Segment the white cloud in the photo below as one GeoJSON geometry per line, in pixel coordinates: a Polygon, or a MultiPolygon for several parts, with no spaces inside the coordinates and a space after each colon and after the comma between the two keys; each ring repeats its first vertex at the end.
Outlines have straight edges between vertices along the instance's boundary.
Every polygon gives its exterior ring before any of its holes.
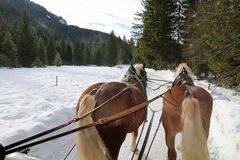
{"type": "Polygon", "coordinates": [[[117,0],[119,1],[113,0],[50,0],[52,1],[46,0],[31,0],[43,6],[48,10],[53,13],[63,17],[67,22],[69,24],[78,26],[82,28],[85,28],[97,30],[109,33],[113,29],[116,34],[121,36],[126,35],[127,38],[130,38],[130,30],[132,25],[134,14],[141,9],[141,0],[117,0]]]}

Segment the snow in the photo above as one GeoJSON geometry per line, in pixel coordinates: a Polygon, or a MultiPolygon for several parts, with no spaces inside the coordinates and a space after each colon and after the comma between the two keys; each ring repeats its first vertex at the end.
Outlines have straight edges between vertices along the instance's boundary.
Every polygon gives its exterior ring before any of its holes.
{"type": "MultiPolygon", "coordinates": [[[[0,68],[0,142],[5,146],[19,140],[54,127],[67,122],[75,116],[75,108],[79,97],[84,90],[89,86],[97,82],[121,81],[129,66],[104,67],[88,66],[63,66],[61,67],[33,68],[16,68],[14,69],[0,68]],[[58,82],[56,86],[56,75],[58,82]]],[[[239,93],[228,89],[217,87],[211,84],[211,89],[208,90],[214,99],[214,103],[210,129],[210,134],[208,142],[211,160],[240,160],[240,98],[239,93]]],[[[29,155],[45,160],[49,159],[54,160],[64,159],[68,152],[75,143],[75,133],[31,148],[29,155]]],[[[166,160],[167,152],[165,141],[165,137],[162,124],[158,131],[149,154],[148,160],[162,159],[166,160]]],[[[162,99],[159,99],[148,106],[157,111],[154,117],[154,120],[148,143],[146,147],[145,154],[156,129],[161,113],[162,99]]],[[[148,77],[164,80],[173,80],[174,72],[167,70],[158,71],[151,69],[147,69],[148,77]]],[[[167,90],[167,86],[163,86],[158,90],[152,91],[165,82],[157,82],[158,84],[148,82],[148,86],[147,90],[149,100],[167,90]]],[[[131,136],[129,135],[123,145],[120,152],[119,159],[130,159],[132,155],[130,151],[130,146],[131,136]]],[[[207,90],[209,84],[205,81],[200,81],[194,80],[195,84],[204,88],[207,90]]],[[[76,152],[75,148],[68,158],[70,160],[76,159],[76,152]]],[[[152,114],[149,110],[148,120],[143,132],[146,132],[152,114]]],[[[74,124],[62,130],[65,131],[74,128],[74,124]]],[[[176,144],[180,143],[180,133],[177,137],[176,144]]],[[[181,159],[181,152],[178,151],[178,159],[181,159]]],[[[142,136],[139,149],[144,138],[142,136]]]]}

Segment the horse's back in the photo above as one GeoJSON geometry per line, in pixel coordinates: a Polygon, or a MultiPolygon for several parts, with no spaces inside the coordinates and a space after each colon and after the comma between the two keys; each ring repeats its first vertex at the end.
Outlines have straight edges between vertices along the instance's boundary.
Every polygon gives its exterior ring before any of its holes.
{"type": "Polygon", "coordinates": [[[198,99],[200,107],[201,113],[201,115],[203,127],[205,129],[206,133],[206,137],[208,138],[209,132],[210,123],[212,111],[213,104],[213,100],[211,95],[204,89],[202,87],[194,86],[192,89],[194,97],[197,99],[198,99]]]}
{"type": "Polygon", "coordinates": [[[106,83],[100,82],[100,83],[96,83],[90,86],[86,89],[84,90],[79,99],[77,105],[76,110],[76,114],[78,114],[79,106],[81,105],[79,105],[81,101],[85,95],[90,94],[90,93],[95,91],[99,88],[104,84],[106,83]]]}
{"type": "Polygon", "coordinates": [[[193,96],[203,103],[205,102],[206,104],[207,102],[209,107],[212,106],[213,102],[212,95],[211,97],[210,93],[203,88],[198,86],[194,86],[190,89],[192,89],[193,95],[193,96]]]}
{"type": "MultiPolygon", "coordinates": [[[[104,84],[95,96],[96,100],[96,107],[111,99],[110,101],[97,110],[92,114],[93,120],[95,121],[101,118],[116,114],[120,112],[135,106],[145,101],[144,95],[136,88],[123,83],[115,82],[109,82],[111,83],[104,84]],[[111,98],[119,93],[118,96],[112,99],[111,98]]],[[[110,153],[114,153],[120,149],[122,143],[125,139],[127,133],[136,131],[145,119],[147,114],[147,109],[145,108],[135,113],[109,123],[105,125],[99,126],[97,128],[98,132],[102,138],[110,152],[110,153]]],[[[117,154],[112,155],[114,160],[115,158],[116,160],[118,152],[117,154]]]]}
{"type": "Polygon", "coordinates": [[[178,132],[181,131],[182,126],[181,125],[181,109],[182,103],[186,95],[188,89],[191,92],[192,96],[198,100],[200,105],[201,115],[204,124],[204,128],[209,129],[210,120],[212,111],[212,107],[213,103],[212,97],[204,88],[197,86],[191,86],[179,85],[172,88],[164,95],[163,102],[163,125],[167,126],[173,128],[171,127],[178,128],[174,131],[178,132]]]}
{"type": "Polygon", "coordinates": [[[191,86],[179,85],[170,89],[164,96],[164,102],[168,104],[169,105],[174,106],[175,104],[175,108],[178,104],[181,104],[186,95],[187,90],[188,90],[192,93],[193,97],[197,99],[203,103],[207,102],[209,106],[213,106],[212,105],[213,102],[212,97],[209,92],[207,92],[204,88],[197,86],[191,86]]]}
{"type": "MultiPolygon", "coordinates": [[[[111,99],[110,101],[98,110],[97,111],[93,113],[93,118],[94,120],[115,114],[130,108],[145,101],[146,100],[142,92],[140,92],[138,88],[123,83],[117,82],[111,82],[103,85],[96,95],[95,94],[97,103],[96,106],[98,106],[107,101],[111,99]],[[112,99],[111,98],[116,95],[118,95],[118,96],[112,99]]],[[[121,122],[120,124],[126,125],[123,122],[130,117],[134,119],[142,119],[146,118],[146,115],[145,110],[147,109],[140,110],[142,111],[135,113],[137,114],[127,116],[127,118],[123,118],[112,123],[112,125],[117,124],[115,125],[119,125],[120,120],[121,122]]],[[[127,123],[129,124],[129,120],[127,123]]],[[[130,122],[133,123],[135,122],[130,122]]]]}

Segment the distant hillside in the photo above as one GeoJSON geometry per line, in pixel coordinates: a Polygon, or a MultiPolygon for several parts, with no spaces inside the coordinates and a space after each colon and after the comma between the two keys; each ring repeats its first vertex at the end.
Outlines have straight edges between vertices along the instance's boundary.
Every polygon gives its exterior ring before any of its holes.
{"type": "Polygon", "coordinates": [[[86,29],[80,28],[76,26],[71,25],[67,25],[67,23],[63,18],[52,13],[48,11],[43,7],[29,0],[0,0],[0,16],[4,21],[13,25],[14,23],[18,23],[19,20],[22,13],[25,11],[29,14],[31,19],[34,26],[34,27],[38,27],[40,26],[46,31],[50,33],[54,33],[60,38],[74,40],[78,38],[86,40],[91,40],[98,35],[103,39],[106,39],[108,36],[108,34],[102,32],[86,29]]]}
{"type": "Polygon", "coordinates": [[[67,25],[67,22],[63,18],[48,11],[43,7],[28,0],[0,0],[0,66],[17,67],[43,67],[49,65],[87,65],[91,64],[98,65],[106,65],[110,66],[129,63],[133,58],[134,44],[133,40],[126,40],[126,38],[121,39],[116,37],[113,30],[110,34],[97,31],[79,28],[79,27],[71,25],[67,25]]]}

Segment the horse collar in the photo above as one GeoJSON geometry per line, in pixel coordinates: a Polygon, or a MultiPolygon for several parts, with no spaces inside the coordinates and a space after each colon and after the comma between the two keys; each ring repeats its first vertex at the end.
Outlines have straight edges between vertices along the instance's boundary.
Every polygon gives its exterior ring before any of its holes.
{"type": "Polygon", "coordinates": [[[183,72],[182,70],[181,74],[179,74],[172,84],[172,89],[175,85],[176,86],[180,84],[189,85],[190,86],[194,86],[194,84],[193,80],[189,77],[185,68],[183,68],[183,72]]]}

